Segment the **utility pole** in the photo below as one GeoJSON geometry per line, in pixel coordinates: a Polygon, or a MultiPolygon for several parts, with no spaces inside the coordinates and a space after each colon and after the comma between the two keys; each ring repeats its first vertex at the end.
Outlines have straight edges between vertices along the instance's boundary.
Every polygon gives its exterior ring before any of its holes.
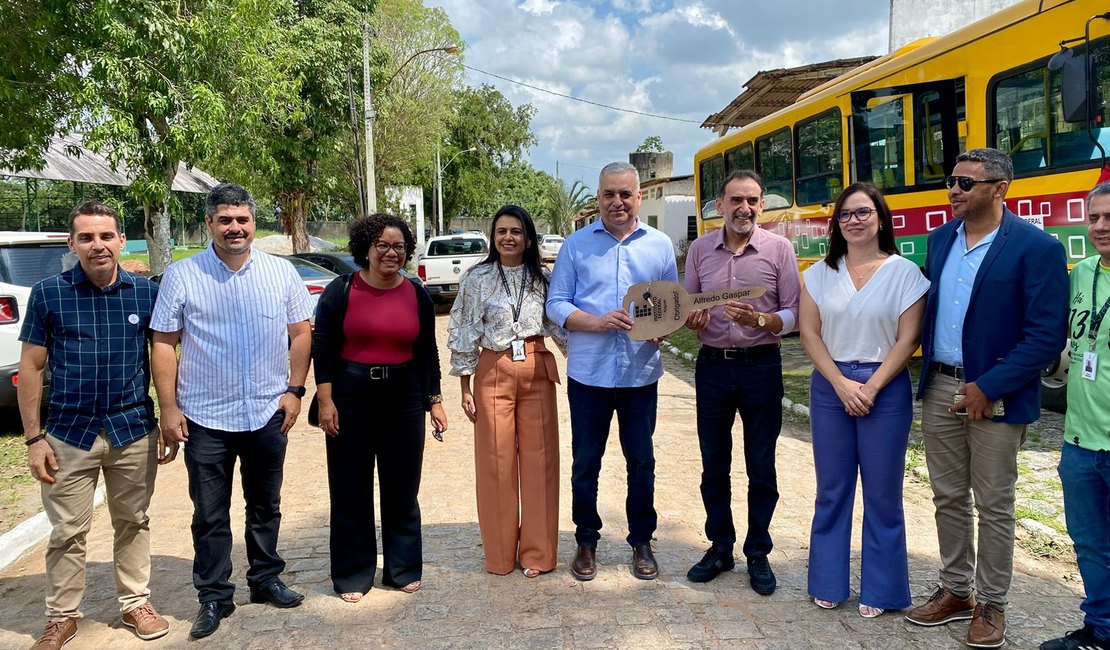
{"type": "Polygon", "coordinates": [[[377,213],[374,147],[373,140],[373,122],[375,118],[372,96],[369,59],[369,38],[370,28],[368,20],[364,20],[363,31],[364,120],[365,138],[365,179],[367,214],[377,213]]]}

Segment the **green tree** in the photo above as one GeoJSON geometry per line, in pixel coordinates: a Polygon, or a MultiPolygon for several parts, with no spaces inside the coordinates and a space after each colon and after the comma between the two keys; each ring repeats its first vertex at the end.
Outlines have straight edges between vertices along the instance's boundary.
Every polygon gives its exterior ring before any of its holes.
{"type": "Polygon", "coordinates": [[[520,162],[528,148],[537,142],[529,127],[536,110],[529,104],[514,107],[494,86],[484,84],[477,88],[468,87],[456,92],[454,100],[455,112],[441,155],[442,162],[449,161],[456,153],[471,148],[476,150],[462,155],[443,173],[443,191],[445,227],[449,226],[451,218],[454,214],[484,216],[492,214],[500,205],[495,205],[503,182],[502,174],[520,162]]]}
{"type": "MultiPolygon", "coordinates": [[[[188,2],[125,0],[88,0],[67,8],[61,1],[10,0],[5,9],[7,15],[30,18],[33,28],[22,27],[20,40],[5,42],[23,75],[17,81],[48,101],[42,117],[15,126],[16,132],[4,138],[21,150],[15,157],[35,158],[51,136],[83,130],[88,147],[104,153],[114,165],[126,167],[135,177],[129,190],[143,205],[152,271],[161,272],[170,261],[170,189],[180,163],[200,160],[212,153],[225,138],[237,136],[259,119],[268,103],[285,95],[273,92],[274,64],[270,48],[275,41],[274,20],[283,0],[195,0],[188,2]],[[39,13],[39,4],[62,11],[60,21],[39,13]],[[50,64],[64,61],[61,71],[50,71],[50,64]],[[67,99],[60,106],[57,98],[63,94],[67,99]]],[[[14,111],[0,108],[0,124],[10,127],[22,108],[18,101],[14,111]]]]}
{"type": "Polygon", "coordinates": [[[527,162],[519,161],[509,165],[503,169],[499,177],[499,186],[492,203],[493,211],[506,204],[521,205],[539,224],[545,208],[547,197],[555,186],[555,179],[545,172],[536,170],[527,162]]]}
{"type": "Polygon", "coordinates": [[[589,188],[583,184],[581,180],[576,180],[569,188],[563,179],[557,179],[546,196],[541,220],[548,225],[550,232],[564,235],[569,234],[572,228],[574,218],[595,199],[589,188]]]}
{"type": "Polygon", "coordinates": [[[647,137],[636,149],[635,152],[639,153],[644,152],[654,152],[661,153],[665,151],[663,143],[660,136],[656,135],[652,135],[647,137]]]}
{"type": "Polygon", "coordinates": [[[224,149],[216,154],[210,166],[235,179],[253,185],[274,199],[280,207],[282,227],[291,237],[294,252],[308,252],[307,221],[317,198],[335,195],[358,202],[357,192],[343,192],[341,188],[352,185],[354,169],[350,125],[348,74],[352,69],[361,69],[363,18],[374,8],[375,0],[321,0],[296,2],[286,6],[277,18],[278,40],[272,56],[277,74],[271,81],[271,91],[282,97],[269,105],[266,113],[242,139],[228,140],[224,149]]]}

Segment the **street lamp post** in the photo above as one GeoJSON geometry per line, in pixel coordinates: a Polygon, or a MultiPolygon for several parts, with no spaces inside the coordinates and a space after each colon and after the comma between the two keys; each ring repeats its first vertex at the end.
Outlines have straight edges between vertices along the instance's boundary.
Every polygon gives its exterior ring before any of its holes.
{"type": "Polygon", "coordinates": [[[436,166],[437,174],[436,179],[437,199],[436,203],[437,207],[437,234],[444,235],[444,219],[442,193],[443,171],[459,156],[465,153],[476,151],[477,147],[471,147],[465,150],[457,152],[454,156],[451,157],[445,165],[440,166],[440,148],[437,143],[436,152],[436,166]]]}
{"type": "MultiPolygon", "coordinates": [[[[368,215],[377,212],[376,198],[375,157],[373,145],[373,123],[376,116],[374,111],[372,93],[370,82],[369,49],[369,41],[370,27],[368,22],[363,23],[363,60],[364,94],[365,146],[365,172],[366,204],[368,208],[368,215]]],[[[417,51],[406,59],[381,86],[379,90],[386,88],[399,72],[418,56],[428,53],[439,52],[454,54],[459,51],[458,45],[452,43],[444,46],[417,51]]]]}

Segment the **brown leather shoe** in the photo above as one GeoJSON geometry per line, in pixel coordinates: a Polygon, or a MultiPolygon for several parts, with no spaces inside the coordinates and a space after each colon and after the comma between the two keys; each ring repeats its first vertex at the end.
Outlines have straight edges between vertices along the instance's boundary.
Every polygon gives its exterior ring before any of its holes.
{"type": "Polygon", "coordinates": [[[74,638],[77,632],[77,623],[75,618],[68,618],[60,621],[51,621],[46,625],[40,638],[31,650],[57,650],[74,638]]]}
{"type": "Polygon", "coordinates": [[[973,617],[969,626],[966,644],[971,647],[980,648],[996,648],[1002,646],[1005,642],[1005,631],[1006,627],[1004,611],[996,604],[992,602],[982,602],[975,607],[973,617]]]}
{"type": "Polygon", "coordinates": [[[140,606],[124,613],[121,618],[123,625],[133,629],[138,637],[143,640],[151,640],[159,638],[168,633],[169,627],[168,621],[160,615],[148,601],[140,606]]]}
{"type": "Polygon", "coordinates": [[[938,626],[954,621],[971,619],[976,606],[975,597],[971,595],[965,599],[959,598],[950,591],[942,587],[938,586],[925,604],[913,608],[903,617],[908,621],[917,625],[926,626],[938,626]]]}
{"type": "Polygon", "coordinates": [[[583,546],[579,545],[577,549],[576,555],[570,567],[572,575],[577,579],[581,581],[588,581],[593,579],[596,575],[596,549],[593,547],[583,546]]]}
{"type": "Polygon", "coordinates": [[[656,578],[658,574],[658,567],[650,544],[633,546],[633,559],[632,563],[633,573],[636,578],[644,580],[652,580],[656,578]]]}

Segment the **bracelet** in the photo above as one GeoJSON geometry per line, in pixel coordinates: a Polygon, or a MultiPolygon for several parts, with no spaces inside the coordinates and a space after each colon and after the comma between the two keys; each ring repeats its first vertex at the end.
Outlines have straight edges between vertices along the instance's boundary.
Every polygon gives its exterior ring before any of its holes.
{"type": "Polygon", "coordinates": [[[442,402],[442,394],[429,395],[429,404],[437,404],[442,402]]]}
{"type": "Polygon", "coordinates": [[[40,434],[25,441],[26,446],[31,447],[29,446],[33,445],[38,442],[46,439],[47,435],[45,432],[40,434]]]}

